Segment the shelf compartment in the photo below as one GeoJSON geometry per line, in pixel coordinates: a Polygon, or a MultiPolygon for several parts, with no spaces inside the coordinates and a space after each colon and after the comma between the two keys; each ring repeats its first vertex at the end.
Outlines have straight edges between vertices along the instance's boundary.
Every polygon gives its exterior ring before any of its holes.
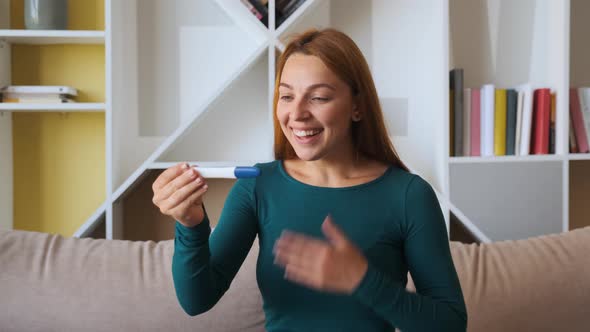
{"type": "Polygon", "coordinates": [[[564,161],[545,161],[536,163],[534,168],[526,163],[498,163],[454,164],[450,165],[450,199],[491,241],[512,240],[547,234],[562,232],[563,202],[563,173],[564,161]]]}
{"type": "MultiPolygon", "coordinates": [[[[105,2],[110,0],[85,0],[83,1],[68,1],[67,16],[68,16],[67,31],[105,31],[105,2]]],[[[0,0],[0,28],[25,29],[24,14],[24,0],[0,0]],[[3,20],[3,11],[7,12],[4,21],[3,20]]]]}
{"type": "Polygon", "coordinates": [[[12,117],[13,144],[14,222],[14,228],[60,234],[64,236],[72,236],[83,224],[106,200],[105,157],[105,113],[74,113],[63,116],[57,113],[14,113],[12,117]]]}
{"type": "Polygon", "coordinates": [[[249,163],[256,160],[272,160],[271,154],[273,141],[273,127],[269,117],[270,109],[268,102],[268,56],[265,52],[260,54],[255,63],[241,75],[205,110],[198,117],[178,141],[156,161],[163,162],[174,162],[185,159],[218,162],[249,163]]]}
{"type": "Polygon", "coordinates": [[[126,112],[113,112],[113,142],[120,142],[113,146],[113,184],[115,201],[140,176],[148,165],[156,160],[217,97],[266,49],[267,45],[241,29],[228,13],[213,1],[180,1],[164,2],[157,0],[111,2],[112,30],[119,32],[112,35],[113,109],[120,109],[126,112]]]}
{"type": "MultiPolygon", "coordinates": [[[[162,214],[156,205],[152,203],[153,195],[152,184],[163,171],[162,169],[155,169],[147,172],[136,185],[133,189],[126,194],[122,199],[115,203],[117,205],[115,209],[120,211],[115,216],[114,222],[118,228],[122,229],[120,238],[128,240],[148,241],[146,240],[159,241],[174,239],[174,225],[175,221],[170,217],[162,214]]],[[[207,181],[209,188],[203,199],[212,227],[217,224],[226,197],[236,180],[229,179],[208,179],[207,181]]]]}
{"type": "Polygon", "coordinates": [[[587,37],[590,30],[590,23],[588,19],[590,12],[590,2],[586,0],[570,0],[570,69],[570,86],[575,87],[586,87],[590,86],[590,45],[587,37]]]}
{"type": "Polygon", "coordinates": [[[590,160],[579,160],[577,161],[570,161],[569,166],[569,230],[590,226],[590,160]]]}

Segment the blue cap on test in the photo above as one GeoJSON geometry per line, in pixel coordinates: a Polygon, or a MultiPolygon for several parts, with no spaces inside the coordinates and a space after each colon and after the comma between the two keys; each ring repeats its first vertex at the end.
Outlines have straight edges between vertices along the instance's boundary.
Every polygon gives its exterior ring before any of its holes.
{"type": "Polygon", "coordinates": [[[254,178],[260,175],[260,171],[261,170],[256,167],[235,167],[234,174],[237,178],[254,178]]]}

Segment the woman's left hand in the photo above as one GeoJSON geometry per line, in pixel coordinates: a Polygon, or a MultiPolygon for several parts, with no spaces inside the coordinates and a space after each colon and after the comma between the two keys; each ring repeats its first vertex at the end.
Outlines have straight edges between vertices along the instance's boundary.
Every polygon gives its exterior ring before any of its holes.
{"type": "Polygon", "coordinates": [[[274,245],[275,263],[285,268],[285,278],[317,290],[349,294],[359,285],[367,270],[368,266],[367,260],[362,253],[345,235],[334,223],[328,214],[322,225],[322,230],[329,241],[320,240],[304,235],[288,231],[284,231],[274,245]]]}

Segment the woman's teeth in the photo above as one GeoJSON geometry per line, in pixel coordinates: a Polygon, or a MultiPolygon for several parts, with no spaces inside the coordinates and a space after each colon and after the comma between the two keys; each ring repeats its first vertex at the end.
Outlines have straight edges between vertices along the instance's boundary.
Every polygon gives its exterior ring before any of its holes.
{"type": "Polygon", "coordinates": [[[297,130],[293,129],[294,134],[299,137],[304,137],[313,136],[321,132],[322,130],[322,129],[304,130],[297,130]]]}

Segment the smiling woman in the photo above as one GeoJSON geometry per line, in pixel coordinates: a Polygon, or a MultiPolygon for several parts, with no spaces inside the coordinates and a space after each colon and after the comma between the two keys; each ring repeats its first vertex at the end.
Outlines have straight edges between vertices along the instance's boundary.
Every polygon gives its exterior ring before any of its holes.
{"type": "Polygon", "coordinates": [[[177,219],[172,269],[177,297],[184,310],[192,316],[212,308],[228,288],[258,235],[260,248],[257,269],[257,282],[263,297],[267,331],[392,331],[394,326],[406,331],[462,331],[466,329],[467,315],[461,288],[451,257],[444,219],[434,191],[424,179],[409,172],[397,155],[386,131],[375,87],[367,63],[355,43],[346,35],[334,29],[308,31],[293,38],[279,60],[274,99],[275,161],[257,165],[262,172],[258,178],[238,180],[229,194],[217,226],[212,235],[202,198],[207,190],[206,180],[193,169],[180,164],[163,172],[154,183],[154,202],[162,212],[177,219]],[[413,276],[417,292],[412,294],[405,289],[408,271],[413,276]]]}

